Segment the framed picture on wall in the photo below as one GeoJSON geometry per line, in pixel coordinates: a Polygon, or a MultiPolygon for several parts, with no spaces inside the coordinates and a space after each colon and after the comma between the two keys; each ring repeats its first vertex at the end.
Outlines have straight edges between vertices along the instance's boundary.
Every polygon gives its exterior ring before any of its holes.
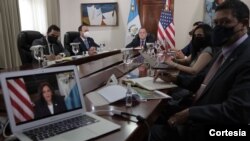
{"type": "Polygon", "coordinates": [[[81,6],[81,21],[83,25],[92,26],[117,26],[118,24],[118,6],[117,2],[113,2],[115,3],[82,3],[81,6]]]}
{"type": "Polygon", "coordinates": [[[225,1],[223,0],[205,0],[205,9],[204,18],[204,22],[212,26],[213,26],[213,18],[215,14],[215,10],[217,6],[221,4],[221,3],[225,1]]]}

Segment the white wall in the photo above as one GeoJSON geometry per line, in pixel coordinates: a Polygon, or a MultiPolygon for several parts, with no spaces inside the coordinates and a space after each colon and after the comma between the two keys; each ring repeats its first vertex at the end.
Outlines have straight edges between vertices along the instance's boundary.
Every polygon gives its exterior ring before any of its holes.
{"type": "Polygon", "coordinates": [[[127,17],[129,12],[129,8],[130,0],[60,0],[60,18],[61,26],[60,24],[61,30],[61,39],[63,40],[64,33],[68,31],[77,31],[78,28],[81,23],[81,18],[80,7],[81,3],[88,3],[109,2],[118,2],[118,10],[119,16],[118,14],[119,19],[118,20],[119,24],[118,26],[100,27],[92,27],[90,26],[89,28],[91,35],[97,43],[105,41],[107,45],[114,49],[115,48],[119,48],[124,47],[125,43],[125,33],[127,21],[127,17]]]}
{"type": "Polygon", "coordinates": [[[175,30],[175,34],[176,48],[180,49],[184,47],[190,40],[190,36],[189,38],[188,33],[192,28],[192,26],[194,22],[203,20],[204,2],[204,0],[175,0],[174,7],[174,18],[175,30]]]}
{"type": "MultiPolygon", "coordinates": [[[[114,49],[115,48],[120,48],[124,47],[125,43],[125,33],[129,8],[130,0],[60,0],[60,15],[61,15],[60,19],[61,25],[60,25],[62,33],[61,36],[63,41],[63,36],[65,32],[70,31],[77,31],[78,26],[81,24],[80,6],[81,3],[88,3],[109,2],[118,2],[118,9],[119,25],[112,27],[89,27],[92,36],[97,43],[103,41],[107,42],[107,45],[114,49]]],[[[196,21],[203,20],[204,6],[204,0],[175,0],[175,8],[174,17],[176,37],[175,36],[176,43],[176,47],[180,49],[184,47],[190,40],[188,33],[192,27],[192,24],[196,21]]],[[[250,0],[241,0],[244,2],[250,7],[250,0]]]]}
{"type": "MultiPolygon", "coordinates": [[[[184,47],[190,40],[191,39],[188,35],[188,33],[192,28],[193,23],[197,21],[201,21],[203,20],[204,12],[205,9],[204,8],[205,0],[175,0],[174,10],[174,16],[176,38],[175,36],[176,43],[176,47],[180,49],[184,47]]],[[[240,0],[242,1],[250,7],[250,0],[240,0]]]]}

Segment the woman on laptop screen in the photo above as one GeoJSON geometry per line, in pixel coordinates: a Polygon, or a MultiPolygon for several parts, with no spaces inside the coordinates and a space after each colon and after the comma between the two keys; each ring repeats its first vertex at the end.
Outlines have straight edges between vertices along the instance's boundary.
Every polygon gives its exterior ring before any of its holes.
{"type": "Polygon", "coordinates": [[[39,87],[38,92],[40,96],[40,98],[39,100],[35,102],[34,113],[35,119],[38,118],[40,118],[48,116],[55,114],[61,113],[67,110],[64,100],[64,97],[59,95],[56,95],[52,86],[47,82],[42,82],[39,87]]]}

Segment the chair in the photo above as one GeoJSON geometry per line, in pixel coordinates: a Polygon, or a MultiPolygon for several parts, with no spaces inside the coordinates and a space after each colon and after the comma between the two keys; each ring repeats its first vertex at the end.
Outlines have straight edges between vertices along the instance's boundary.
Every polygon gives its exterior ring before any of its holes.
{"type": "Polygon", "coordinates": [[[17,39],[17,43],[18,49],[22,64],[24,65],[25,64],[31,64],[33,59],[32,54],[30,48],[32,45],[33,40],[38,39],[44,36],[39,32],[37,31],[32,31],[28,30],[26,31],[21,31],[18,35],[17,39]]]}
{"type": "Polygon", "coordinates": [[[64,47],[69,51],[71,55],[74,55],[74,53],[73,53],[71,48],[73,47],[70,46],[70,42],[71,44],[74,40],[75,39],[80,36],[80,33],[76,31],[69,31],[65,33],[64,36],[64,47]]]}

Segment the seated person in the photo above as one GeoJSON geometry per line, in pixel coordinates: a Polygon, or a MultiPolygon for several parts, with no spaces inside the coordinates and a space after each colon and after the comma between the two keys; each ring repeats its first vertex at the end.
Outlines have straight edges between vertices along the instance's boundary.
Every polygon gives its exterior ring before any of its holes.
{"type": "MultiPolygon", "coordinates": [[[[190,55],[191,54],[192,46],[191,40],[183,49],[179,50],[175,49],[177,48],[173,48],[170,50],[176,51],[176,58],[179,59],[183,59],[190,55]]],[[[194,30],[198,25],[203,24],[203,23],[202,21],[198,21],[194,23],[193,26],[192,30],[189,32],[189,36],[192,37],[194,30]]]]}
{"type": "Polygon", "coordinates": [[[40,96],[40,98],[39,100],[35,102],[34,113],[35,119],[37,118],[41,118],[47,116],[59,113],[61,113],[67,110],[66,105],[64,101],[64,97],[59,95],[56,95],[52,87],[49,83],[45,82],[43,83],[41,83],[39,87],[38,92],[40,96]]]}
{"type": "Polygon", "coordinates": [[[91,55],[95,55],[92,52],[92,51],[89,52],[89,50],[97,50],[95,49],[100,46],[96,43],[95,42],[93,39],[94,38],[91,38],[89,34],[89,30],[87,26],[81,25],[80,25],[78,29],[78,30],[80,34],[80,36],[73,40],[75,41],[72,42],[79,43],[80,43],[79,53],[77,54],[82,54],[84,52],[85,54],[88,50],[88,54],[91,55]]]}
{"type": "MultiPolygon", "coordinates": [[[[192,88],[195,93],[194,100],[191,106],[182,108],[181,110],[176,111],[169,116],[164,117],[165,122],[161,125],[154,125],[151,130],[151,137],[150,141],[158,141],[187,140],[192,141],[197,140],[211,140],[212,138],[208,139],[210,130],[211,129],[222,132],[227,130],[229,127],[233,127],[232,131],[241,130],[241,127],[249,127],[250,111],[250,96],[249,98],[250,85],[249,72],[250,68],[249,64],[250,60],[249,56],[250,52],[250,39],[247,33],[247,28],[249,25],[249,7],[241,1],[237,0],[225,0],[222,4],[217,7],[215,11],[214,24],[213,45],[221,47],[221,51],[214,57],[206,72],[202,74],[200,73],[191,79],[177,79],[177,83],[178,85],[188,89],[192,88]],[[226,32],[222,29],[227,29],[231,32],[226,32]]],[[[247,131],[245,129],[243,134],[247,136],[247,131]]]]}
{"type": "Polygon", "coordinates": [[[155,38],[151,35],[147,33],[146,29],[142,27],[143,28],[140,28],[138,35],[136,35],[134,39],[133,38],[132,42],[127,45],[126,48],[131,48],[142,47],[146,48],[146,43],[153,43],[155,42],[155,38]]]}
{"type": "Polygon", "coordinates": [[[212,28],[207,24],[200,24],[202,25],[198,25],[194,30],[191,43],[192,45],[191,55],[190,55],[185,59],[176,59],[172,60],[172,58],[168,56],[166,58],[165,63],[166,63],[170,66],[175,68],[180,71],[185,73],[194,75],[198,73],[209,63],[213,56],[213,51],[211,45],[211,38],[212,28]]]}
{"type": "Polygon", "coordinates": [[[45,36],[39,39],[34,40],[32,44],[32,46],[39,45],[41,45],[45,47],[44,50],[44,54],[47,60],[53,60],[60,59],[62,58],[62,54],[61,56],[60,53],[64,53],[65,56],[69,56],[69,52],[63,47],[61,43],[58,39],[58,38],[60,35],[60,29],[59,27],[55,25],[51,25],[48,29],[47,32],[47,36],[45,36]]]}

